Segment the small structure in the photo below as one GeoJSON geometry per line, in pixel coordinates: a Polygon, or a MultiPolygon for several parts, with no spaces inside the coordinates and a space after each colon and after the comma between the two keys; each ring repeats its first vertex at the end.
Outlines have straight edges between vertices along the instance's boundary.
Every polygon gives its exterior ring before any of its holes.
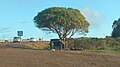
{"type": "Polygon", "coordinates": [[[50,42],[50,49],[53,50],[51,49],[59,50],[64,49],[64,46],[61,40],[59,39],[51,39],[50,42]]]}

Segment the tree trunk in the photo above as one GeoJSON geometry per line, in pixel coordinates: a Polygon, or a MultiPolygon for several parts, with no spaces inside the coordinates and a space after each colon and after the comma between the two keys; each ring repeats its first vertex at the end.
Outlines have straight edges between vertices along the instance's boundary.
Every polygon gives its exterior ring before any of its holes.
{"type": "Polygon", "coordinates": [[[64,49],[68,50],[67,40],[66,39],[68,38],[63,38],[62,42],[64,46],[64,49]]]}

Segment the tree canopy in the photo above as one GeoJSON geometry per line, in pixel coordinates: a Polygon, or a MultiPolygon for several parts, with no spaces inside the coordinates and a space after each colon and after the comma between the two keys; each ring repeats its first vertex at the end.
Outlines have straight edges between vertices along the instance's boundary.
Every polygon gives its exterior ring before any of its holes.
{"type": "Polygon", "coordinates": [[[113,37],[120,37],[120,17],[119,19],[114,21],[112,27],[113,27],[112,36],[113,37]]]}
{"type": "Polygon", "coordinates": [[[73,36],[75,33],[79,33],[83,34],[88,33],[88,30],[89,24],[86,20],[84,16],[82,15],[78,9],[69,8],[59,7],[52,7],[47,9],[46,9],[38,13],[37,16],[34,17],[34,22],[38,28],[43,30],[46,31],[50,31],[54,33],[57,33],[59,37],[61,40],[65,40],[65,38],[73,36]]]}

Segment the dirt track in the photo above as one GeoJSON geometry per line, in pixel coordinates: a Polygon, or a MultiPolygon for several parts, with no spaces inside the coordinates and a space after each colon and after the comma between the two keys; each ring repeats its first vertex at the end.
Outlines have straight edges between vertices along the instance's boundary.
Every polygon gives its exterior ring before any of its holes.
{"type": "Polygon", "coordinates": [[[11,48],[0,48],[0,67],[120,67],[120,55],[112,55],[104,54],[94,53],[81,51],[79,52],[63,51],[55,51],[55,52],[47,50],[33,50],[27,49],[11,48]]]}

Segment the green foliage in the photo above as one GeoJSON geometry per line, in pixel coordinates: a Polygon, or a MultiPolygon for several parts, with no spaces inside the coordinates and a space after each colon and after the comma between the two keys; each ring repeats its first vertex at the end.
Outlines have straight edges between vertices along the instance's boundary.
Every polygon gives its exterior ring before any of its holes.
{"type": "Polygon", "coordinates": [[[111,50],[116,51],[120,51],[120,46],[114,46],[116,47],[112,47],[111,50]]]}
{"type": "Polygon", "coordinates": [[[112,37],[120,37],[120,17],[119,19],[114,21],[113,24],[113,25],[112,28],[113,26],[112,37]]]}
{"type": "Polygon", "coordinates": [[[78,9],[69,8],[57,7],[51,7],[53,8],[49,8],[42,11],[37,14],[38,15],[34,17],[34,22],[38,28],[43,30],[46,31],[50,31],[54,33],[57,33],[60,39],[63,40],[66,38],[67,38],[67,36],[71,37],[72,36],[76,33],[79,33],[84,34],[88,32],[89,23],[87,22],[85,18],[80,12],[78,9]]]}
{"type": "Polygon", "coordinates": [[[96,50],[104,50],[107,49],[103,46],[100,46],[98,47],[97,45],[96,50]]]}
{"type": "Polygon", "coordinates": [[[83,46],[85,50],[86,49],[90,49],[101,50],[109,50],[107,49],[111,50],[115,50],[119,51],[120,49],[120,38],[77,38],[73,39],[68,39],[68,43],[67,44],[69,45],[69,49],[71,47],[78,47],[83,46]]]}

